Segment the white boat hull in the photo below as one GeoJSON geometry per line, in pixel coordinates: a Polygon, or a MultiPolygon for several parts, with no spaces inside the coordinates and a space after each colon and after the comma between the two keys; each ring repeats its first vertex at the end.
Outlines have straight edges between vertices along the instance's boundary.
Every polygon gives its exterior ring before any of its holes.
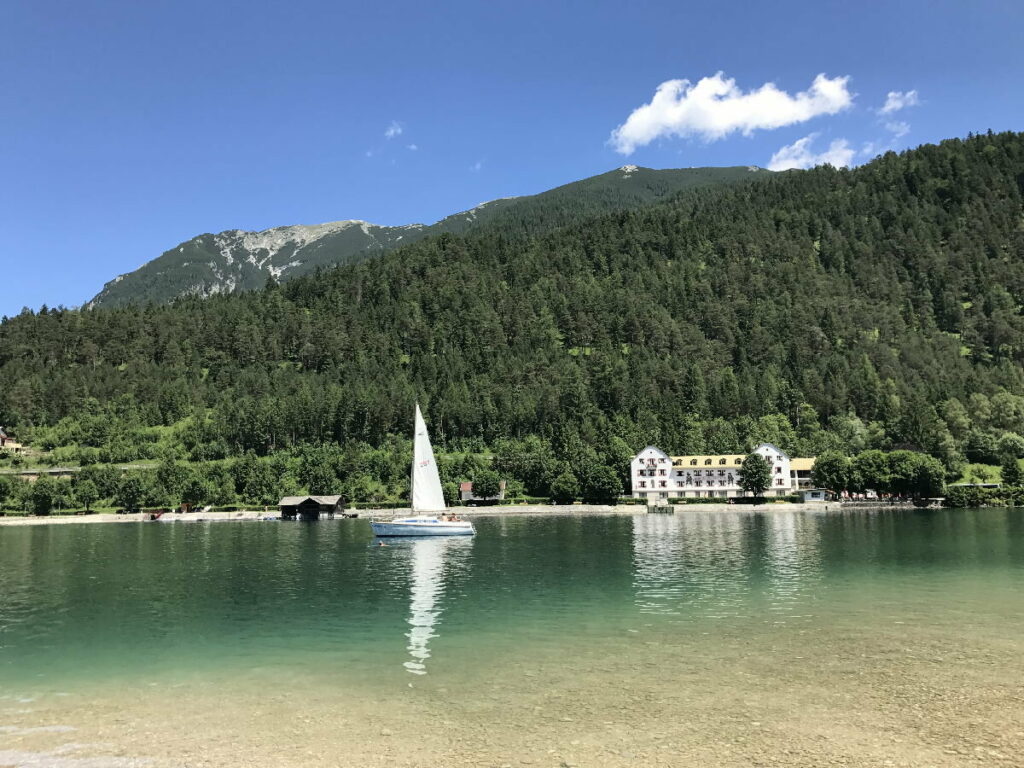
{"type": "Polygon", "coordinates": [[[375,535],[379,537],[402,536],[438,536],[471,535],[475,534],[475,527],[469,521],[447,521],[434,518],[410,518],[387,521],[371,521],[371,527],[375,535]]]}

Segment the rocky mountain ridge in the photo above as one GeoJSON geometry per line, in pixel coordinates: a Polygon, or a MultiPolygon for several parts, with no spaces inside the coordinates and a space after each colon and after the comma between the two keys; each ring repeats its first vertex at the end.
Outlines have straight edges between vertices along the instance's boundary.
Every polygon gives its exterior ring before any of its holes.
{"type": "Polygon", "coordinates": [[[184,296],[204,296],[261,288],[269,278],[279,282],[322,269],[363,260],[432,235],[444,233],[462,234],[493,226],[530,234],[548,231],[584,215],[641,206],[695,187],[739,182],[771,173],[755,167],[673,169],[656,170],[629,165],[532,196],[498,198],[452,215],[430,225],[417,223],[399,226],[383,226],[360,220],[344,220],[312,225],[290,225],[258,231],[228,230],[215,234],[205,233],[180,244],[133,271],[115,277],[85,307],[90,308],[140,303],[160,303],[184,296]]]}

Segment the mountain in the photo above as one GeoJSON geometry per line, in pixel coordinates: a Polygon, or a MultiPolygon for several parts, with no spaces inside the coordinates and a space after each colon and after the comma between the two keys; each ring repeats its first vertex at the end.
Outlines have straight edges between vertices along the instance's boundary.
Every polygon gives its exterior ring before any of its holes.
{"type": "Polygon", "coordinates": [[[654,170],[629,165],[610,172],[530,196],[498,199],[450,216],[432,225],[381,226],[358,220],[340,221],[311,226],[294,225],[253,232],[232,229],[218,234],[202,234],[179,245],[132,272],[118,276],[87,304],[88,308],[166,301],[186,295],[205,296],[261,288],[271,278],[280,282],[317,270],[366,259],[437,233],[463,234],[491,228],[534,235],[565,225],[585,215],[637,207],[697,187],[740,182],[772,173],[756,167],[710,168],[654,170]]]}
{"type": "Polygon", "coordinates": [[[215,234],[202,234],[173,248],[133,272],[121,275],[106,284],[101,292],[86,305],[91,308],[123,305],[131,303],[162,303],[186,295],[206,296],[260,288],[271,278],[281,281],[312,271],[319,267],[331,266],[390,249],[423,236],[424,226],[382,227],[362,221],[349,220],[310,226],[299,225],[274,228],[257,232],[230,230],[215,234]]]}
{"type": "MultiPolygon", "coordinates": [[[[884,155],[854,170],[823,168],[773,175],[767,183],[704,186],[645,205],[583,216],[569,224],[523,238],[506,237],[525,221],[498,211],[488,230],[427,237],[371,259],[245,293],[183,298],[169,305],[25,312],[0,324],[0,422],[29,444],[53,450],[54,461],[88,464],[176,456],[208,463],[192,501],[271,498],[278,491],[304,489],[396,504],[407,485],[410,417],[419,401],[441,456],[443,481],[467,480],[490,462],[532,495],[546,495],[557,476],[585,485],[604,467],[624,469],[632,452],[652,443],[672,454],[742,453],[759,442],[771,442],[794,456],[910,448],[931,454],[956,478],[965,459],[990,463],[1024,451],[1024,133],[975,135],[884,155]]],[[[166,506],[172,466],[149,503],[166,506]]]]}

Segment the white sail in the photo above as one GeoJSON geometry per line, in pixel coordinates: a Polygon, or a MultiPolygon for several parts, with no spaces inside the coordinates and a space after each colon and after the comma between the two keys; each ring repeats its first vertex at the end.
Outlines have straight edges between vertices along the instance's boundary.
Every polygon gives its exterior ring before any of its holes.
{"type": "Polygon", "coordinates": [[[417,403],[415,414],[414,450],[411,475],[411,505],[414,513],[431,512],[440,512],[446,509],[437,466],[424,420],[417,403]]]}

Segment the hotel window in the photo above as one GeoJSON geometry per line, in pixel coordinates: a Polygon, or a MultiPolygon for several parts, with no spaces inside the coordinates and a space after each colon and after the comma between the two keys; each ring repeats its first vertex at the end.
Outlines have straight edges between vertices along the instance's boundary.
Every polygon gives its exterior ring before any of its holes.
{"type": "Polygon", "coordinates": [[[667,485],[666,481],[660,481],[660,487],[662,488],[666,488],[667,486],[667,485]]]}
{"type": "Polygon", "coordinates": [[[724,477],[725,473],[724,470],[718,470],[718,476],[720,477],[724,477]]]}
{"type": "Polygon", "coordinates": [[[713,460],[709,458],[705,460],[705,465],[710,465],[714,462],[711,461],[713,460]]]}
{"type": "Polygon", "coordinates": [[[666,470],[662,469],[658,471],[658,472],[660,476],[665,476],[666,474],[666,470]]]}
{"type": "Polygon", "coordinates": [[[725,458],[721,458],[719,462],[720,465],[724,465],[727,463],[725,458]]]}
{"type": "Polygon", "coordinates": [[[638,486],[641,488],[645,488],[646,486],[646,482],[644,481],[639,481],[638,486]]]}
{"type": "Polygon", "coordinates": [[[775,482],[778,486],[782,486],[784,483],[785,482],[781,479],[779,479],[775,482]]]}
{"type": "Polygon", "coordinates": [[[775,469],[776,474],[780,474],[782,472],[782,468],[781,466],[777,466],[775,469]]]}
{"type": "Polygon", "coordinates": [[[694,483],[696,487],[701,487],[702,485],[702,481],[698,480],[694,483]]]}
{"type": "Polygon", "coordinates": [[[698,463],[697,459],[692,459],[690,463],[692,466],[696,466],[698,463]]]}

